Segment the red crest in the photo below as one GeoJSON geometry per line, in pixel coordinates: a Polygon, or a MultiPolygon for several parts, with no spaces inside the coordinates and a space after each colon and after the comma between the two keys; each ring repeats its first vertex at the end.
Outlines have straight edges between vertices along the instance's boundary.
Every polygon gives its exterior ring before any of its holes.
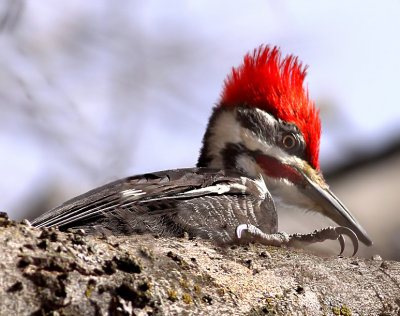
{"type": "Polygon", "coordinates": [[[268,46],[260,46],[257,50],[256,48],[251,56],[248,52],[244,58],[244,62],[238,67],[232,69],[232,72],[225,81],[220,103],[221,106],[233,106],[244,105],[256,107],[265,111],[277,118],[296,124],[299,128],[303,135],[306,143],[306,154],[308,162],[316,169],[319,170],[319,149],[321,129],[321,124],[319,116],[319,111],[315,109],[315,105],[313,101],[309,99],[308,89],[303,87],[307,67],[303,67],[298,58],[290,55],[281,60],[281,54],[277,46],[272,49],[268,46]]]}

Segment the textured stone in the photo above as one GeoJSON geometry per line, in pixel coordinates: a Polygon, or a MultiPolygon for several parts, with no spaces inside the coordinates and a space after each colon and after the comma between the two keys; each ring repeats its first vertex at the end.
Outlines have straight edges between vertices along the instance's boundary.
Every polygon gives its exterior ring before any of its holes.
{"type": "Polygon", "coordinates": [[[315,256],[303,250],[278,248],[255,245],[220,248],[208,241],[196,239],[154,237],[150,235],[99,238],[88,236],[81,232],[64,233],[52,228],[38,229],[30,227],[24,223],[15,223],[2,216],[0,226],[0,315],[12,314],[17,315],[148,315],[205,314],[258,315],[279,314],[292,315],[398,315],[400,308],[400,262],[330,256],[326,257],[315,256]]]}

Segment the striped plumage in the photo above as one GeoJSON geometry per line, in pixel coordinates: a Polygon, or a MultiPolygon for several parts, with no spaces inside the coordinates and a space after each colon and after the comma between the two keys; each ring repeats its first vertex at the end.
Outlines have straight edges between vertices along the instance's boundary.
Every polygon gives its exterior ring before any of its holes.
{"type": "Polygon", "coordinates": [[[289,244],[294,241],[314,242],[338,238],[343,250],[344,244],[343,234],[348,235],[352,240],[356,252],[359,239],[368,246],[373,243],[353,216],[329,189],[319,168],[320,119],[314,105],[303,86],[305,70],[295,57],[291,56],[282,59],[278,49],[261,46],[251,54],[247,54],[242,65],[232,70],[225,83],[220,102],[213,110],[204,137],[197,168],[170,170],[131,177],[114,182],[77,197],[46,213],[32,222],[35,227],[58,226],[62,229],[71,228],[83,228],[89,233],[119,234],[150,233],[171,236],[180,236],[187,231],[190,235],[211,239],[218,243],[234,243],[251,240],[274,245],[289,244]],[[287,207],[319,212],[329,217],[341,226],[336,228],[329,228],[305,235],[278,233],[278,215],[280,210],[287,207]]]}
{"type": "Polygon", "coordinates": [[[219,243],[228,243],[237,242],[236,227],[241,224],[248,223],[259,227],[266,233],[277,233],[277,216],[272,199],[262,181],[253,180],[233,170],[220,170],[204,168],[189,168],[151,173],[122,179],[88,192],[63,204],[33,221],[33,225],[39,227],[59,226],[65,229],[70,228],[83,229],[90,234],[129,234],[149,232],[155,234],[167,236],[182,236],[185,231],[192,236],[198,236],[215,240],[219,243]]]}

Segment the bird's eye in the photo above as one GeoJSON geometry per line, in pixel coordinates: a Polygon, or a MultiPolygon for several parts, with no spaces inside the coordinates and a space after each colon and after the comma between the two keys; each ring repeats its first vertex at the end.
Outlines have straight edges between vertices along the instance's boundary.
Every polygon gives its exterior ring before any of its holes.
{"type": "Polygon", "coordinates": [[[283,137],[282,142],[283,146],[287,149],[293,149],[296,145],[296,140],[294,136],[292,134],[288,134],[283,137]]]}

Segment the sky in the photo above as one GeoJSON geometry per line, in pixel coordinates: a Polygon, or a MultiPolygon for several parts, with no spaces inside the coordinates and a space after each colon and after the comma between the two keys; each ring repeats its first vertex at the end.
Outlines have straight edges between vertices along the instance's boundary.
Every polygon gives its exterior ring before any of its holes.
{"type": "MultiPolygon", "coordinates": [[[[240,64],[244,54],[263,44],[278,45],[284,54],[294,54],[309,67],[306,80],[311,97],[319,108],[322,120],[321,161],[322,170],[339,165],[355,155],[376,151],[400,136],[400,108],[398,99],[400,63],[398,56],[400,49],[400,1],[394,1],[219,1],[59,1],[44,0],[35,2],[14,1],[23,4],[16,23],[0,31],[0,163],[0,189],[3,195],[0,207],[14,218],[22,217],[51,192],[54,196],[50,204],[55,206],[66,199],[117,178],[150,171],[191,166],[195,165],[205,127],[212,108],[218,101],[224,79],[232,67],[240,64]]],[[[5,1],[0,7],[0,17],[10,9],[5,1]]]]}

